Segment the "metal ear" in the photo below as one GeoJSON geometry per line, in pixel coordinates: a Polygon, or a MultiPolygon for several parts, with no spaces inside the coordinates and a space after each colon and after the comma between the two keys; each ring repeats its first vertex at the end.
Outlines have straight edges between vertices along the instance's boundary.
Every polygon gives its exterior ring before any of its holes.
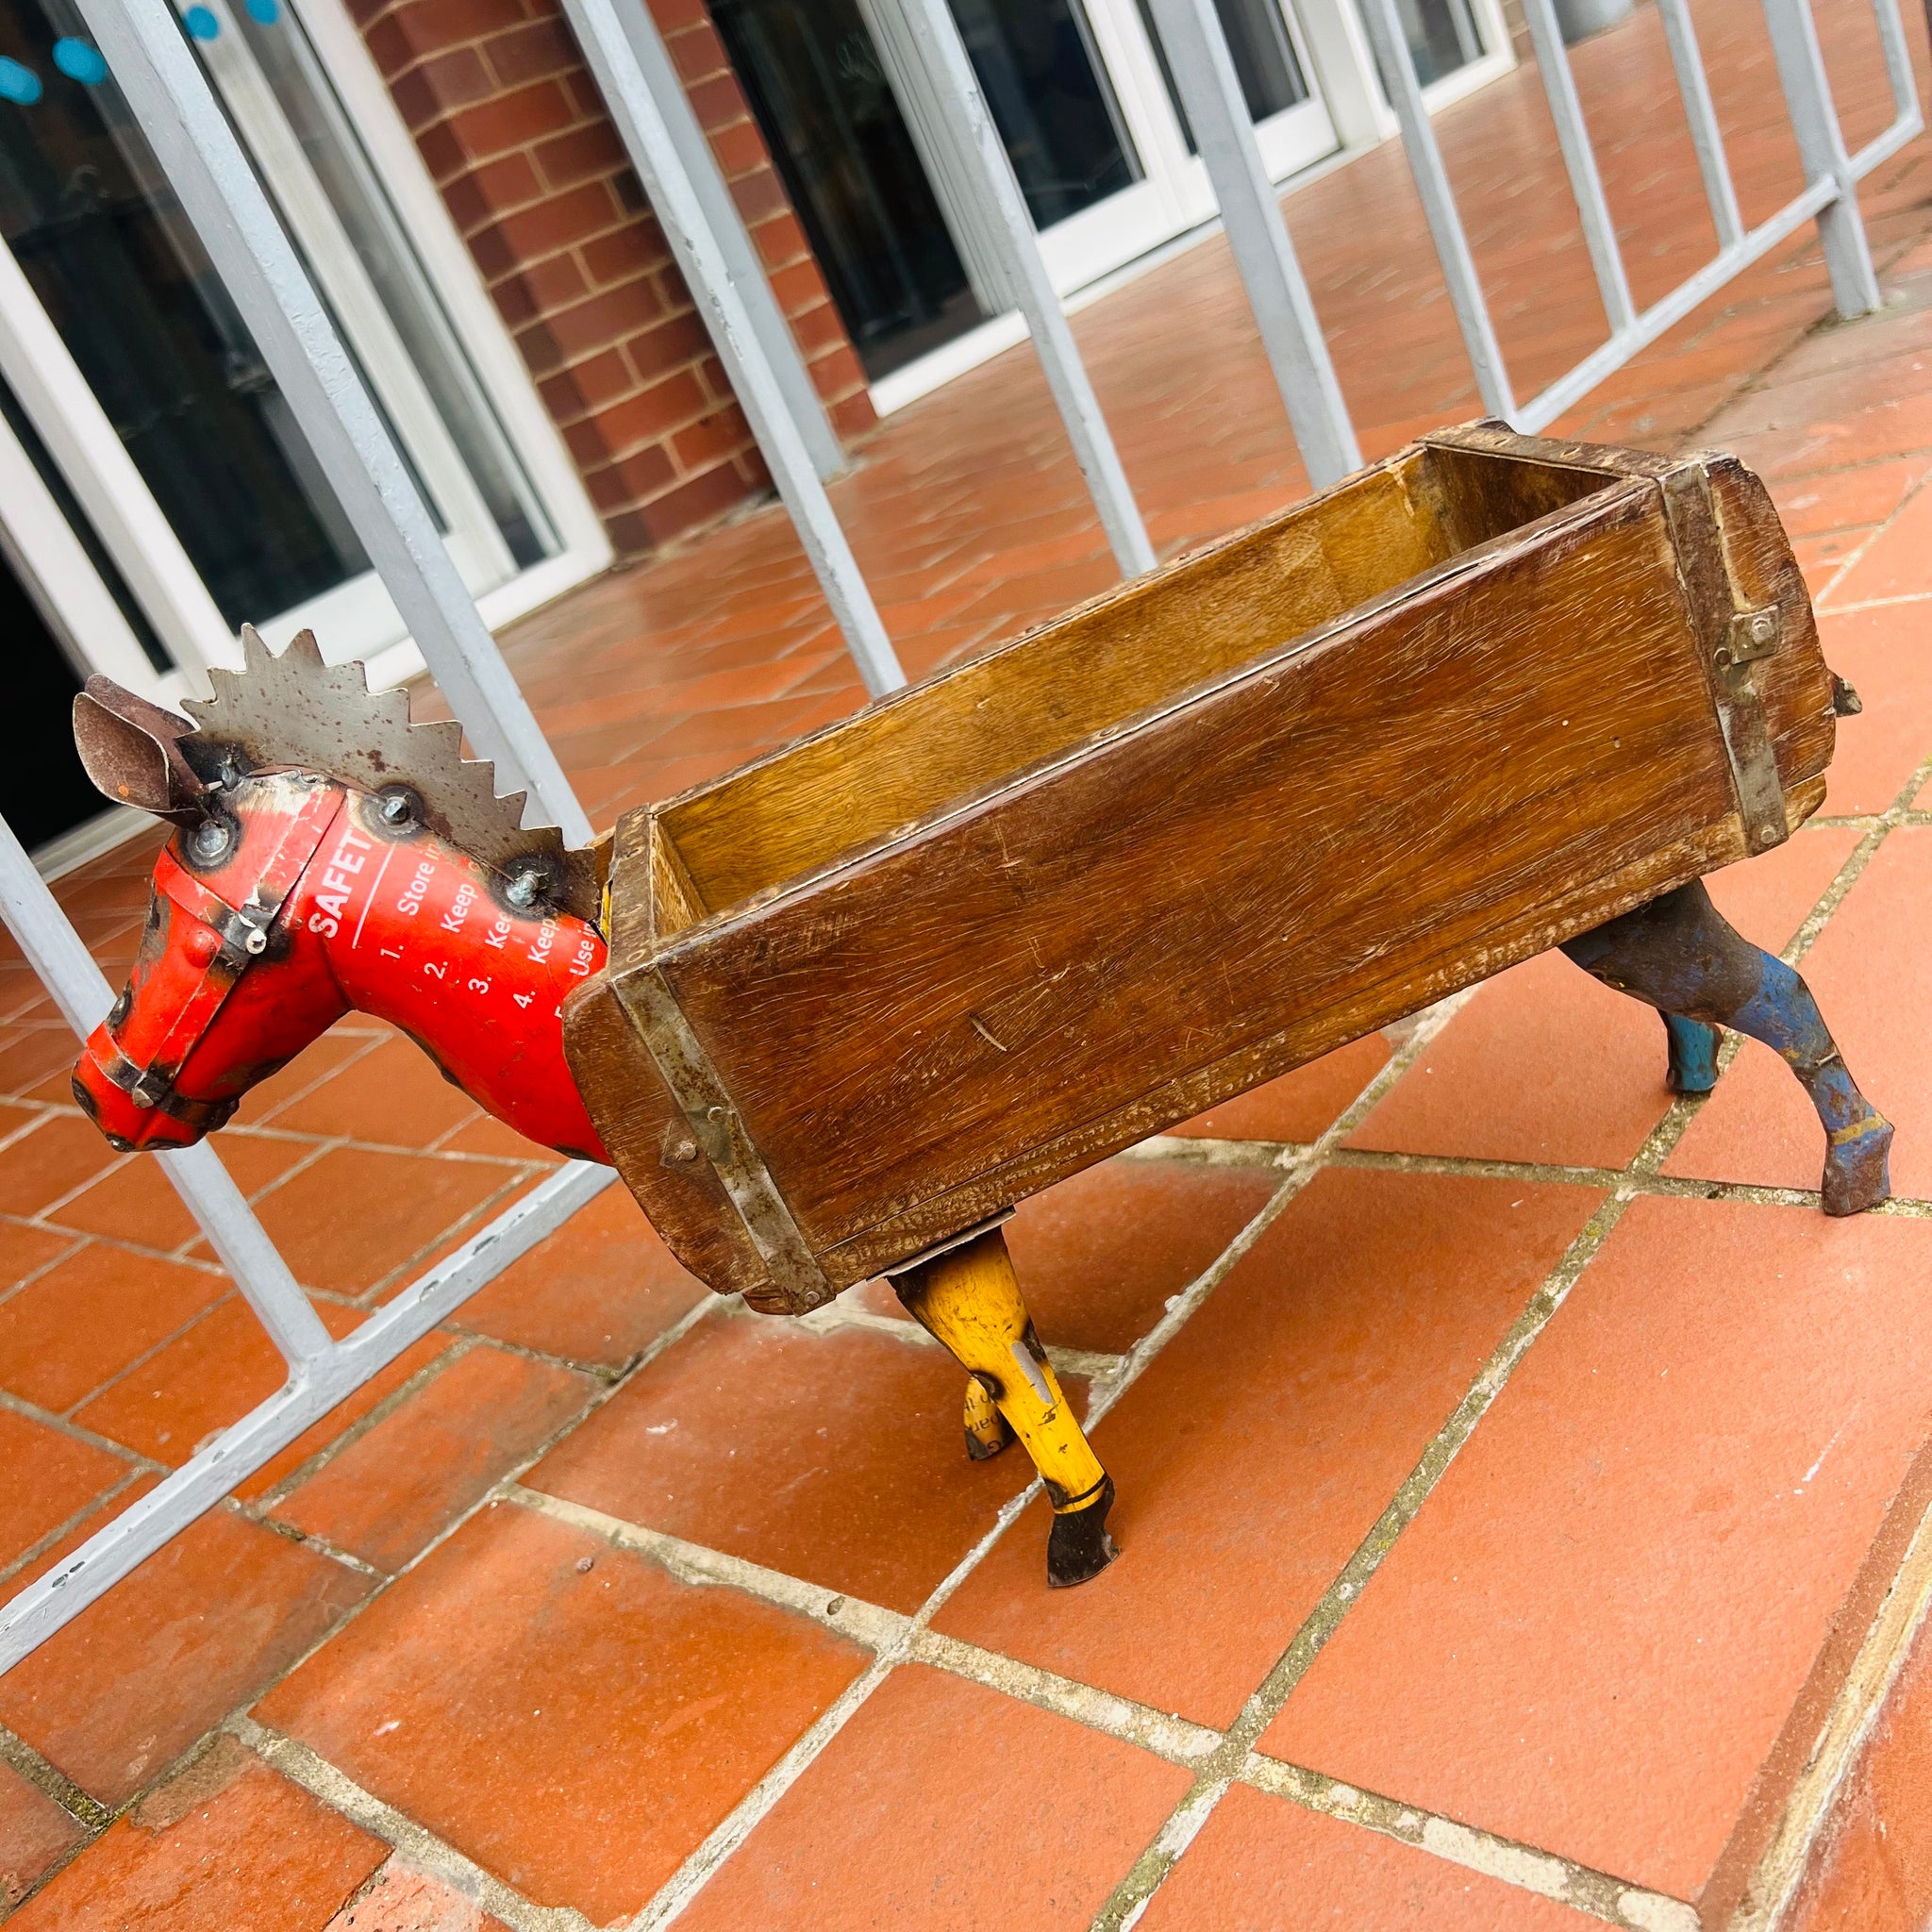
{"type": "Polygon", "coordinates": [[[194,728],[187,719],[142,698],[97,673],[73,702],[74,733],[81,761],[92,782],[108,798],[186,824],[204,817],[208,784],[192,770],[177,742],[194,728]]]}

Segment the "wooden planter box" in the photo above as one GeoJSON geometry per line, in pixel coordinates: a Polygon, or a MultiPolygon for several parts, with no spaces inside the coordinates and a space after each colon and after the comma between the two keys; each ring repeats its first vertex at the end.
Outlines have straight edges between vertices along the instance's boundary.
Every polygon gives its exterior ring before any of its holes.
{"type": "Polygon", "coordinates": [[[1311,501],[1095,599],[1036,631],[665,805],[631,812],[617,827],[609,882],[610,965],[565,1008],[570,1063],[613,1158],[673,1253],[713,1289],[800,1312],[1118,1150],[1724,864],[1780,841],[1819,805],[1835,738],[1830,687],[1802,578],[1762,485],[1731,458],[1687,460],[1525,439],[1491,425],[1428,438],[1311,501]]]}

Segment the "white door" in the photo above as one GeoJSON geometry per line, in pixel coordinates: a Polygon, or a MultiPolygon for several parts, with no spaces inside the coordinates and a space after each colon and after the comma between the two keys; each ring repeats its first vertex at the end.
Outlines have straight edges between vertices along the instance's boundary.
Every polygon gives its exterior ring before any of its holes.
{"type": "MultiPolygon", "coordinates": [[[[331,658],[374,658],[403,637],[403,625],[230,300],[212,271],[70,0],[0,0],[0,370],[16,407],[16,435],[0,441],[0,467],[34,466],[42,489],[0,499],[7,546],[40,581],[42,604],[58,603],[58,545],[44,541],[46,505],[61,497],[163,661],[192,675],[204,662],[229,658],[239,625],[252,621],[275,641],[309,624],[331,658]]],[[[318,0],[196,0],[182,11],[187,30],[441,528],[464,582],[482,599],[546,595],[607,561],[609,550],[520,368],[506,338],[478,348],[477,306],[488,304],[452,233],[426,255],[417,244],[427,187],[404,135],[361,101],[352,118],[339,84],[364,56],[334,45],[325,70],[311,30],[318,0]]],[[[106,655],[126,660],[125,642],[98,630],[106,655]]]]}

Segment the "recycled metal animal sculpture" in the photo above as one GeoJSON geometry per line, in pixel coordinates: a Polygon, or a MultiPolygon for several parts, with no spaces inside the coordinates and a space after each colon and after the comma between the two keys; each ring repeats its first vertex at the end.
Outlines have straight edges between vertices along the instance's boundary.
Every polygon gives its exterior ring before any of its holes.
{"type": "Polygon", "coordinates": [[[118,1147],[178,1147],[223,1124],[242,1094],[353,1007],[408,1030],[477,1102],[540,1144],[616,1165],[674,1252],[713,1289],[793,1314],[879,1273],[967,1370],[968,1453],[1024,1443],[1053,1501],[1048,1583],[1082,1583],[1111,1561],[1111,1484],[1072,1412],[1024,1307],[999,1225],[1014,1202],[1112,1152],[1549,946],[1663,1014],[1671,1088],[1707,1091],[1722,1026],[1772,1045],[1807,1089],[1826,1131],[1823,1208],[1846,1215],[1888,1198],[1890,1126],[1859,1094],[1801,976],[1740,937],[1713,908],[1700,875],[1781,841],[1822,800],[1837,715],[1857,703],[1823,665],[1804,586],[1764,491],[1740,465],[1532,441],[1483,425],[1428,439],[1332,491],[724,779],[624,819],[606,851],[566,852],[555,831],[527,832],[449,723],[411,726],[402,693],[369,694],[357,667],[326,668],[306,633],[276,658],[247,632],[247,660],[187,723],[96,678],[75,708],[82,759],[103,791],[174,821],[132,979],[77,1063],[76,1096],[118,1147]]]}

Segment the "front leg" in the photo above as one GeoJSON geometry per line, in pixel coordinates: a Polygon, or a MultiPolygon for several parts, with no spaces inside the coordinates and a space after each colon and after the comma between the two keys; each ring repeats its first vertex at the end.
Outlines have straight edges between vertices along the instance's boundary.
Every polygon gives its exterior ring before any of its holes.
{"type": "Polygon", "coordinates": [[[1070,1587],[1096,1576],[1118,1554],[1105,1523],[1115,1491],[1075,1420],[1024,1307],[1001,1227],[996,1227],[891,1277],[906,1309],[966,1368],[1025,1448],[1044,1483],[1054,1512],[1047,1561],[1049,1587],[1070,1587]]]}
{"type": "Polygon", "coordinates": [[[1599,979],[1660,1009],[1672,1033],[1673,1085],[1679,1091],[1704,1091],[1712,1079],[1683,1023],[1730,1026],[1768,1044],[1783,1058],[1807,1091],[1826,1132],[1827,1146],[1822,1186],[1824,1211],[1834,1216],[1854,1213],[1890,1198],[1888,1154],[1894,1129],[1859,1092],[1804,979],[1792,968],[1742,939],[1717,911],[1701,881],[1694,881],[1561,946],[1567,957],[1599,979]]]}

